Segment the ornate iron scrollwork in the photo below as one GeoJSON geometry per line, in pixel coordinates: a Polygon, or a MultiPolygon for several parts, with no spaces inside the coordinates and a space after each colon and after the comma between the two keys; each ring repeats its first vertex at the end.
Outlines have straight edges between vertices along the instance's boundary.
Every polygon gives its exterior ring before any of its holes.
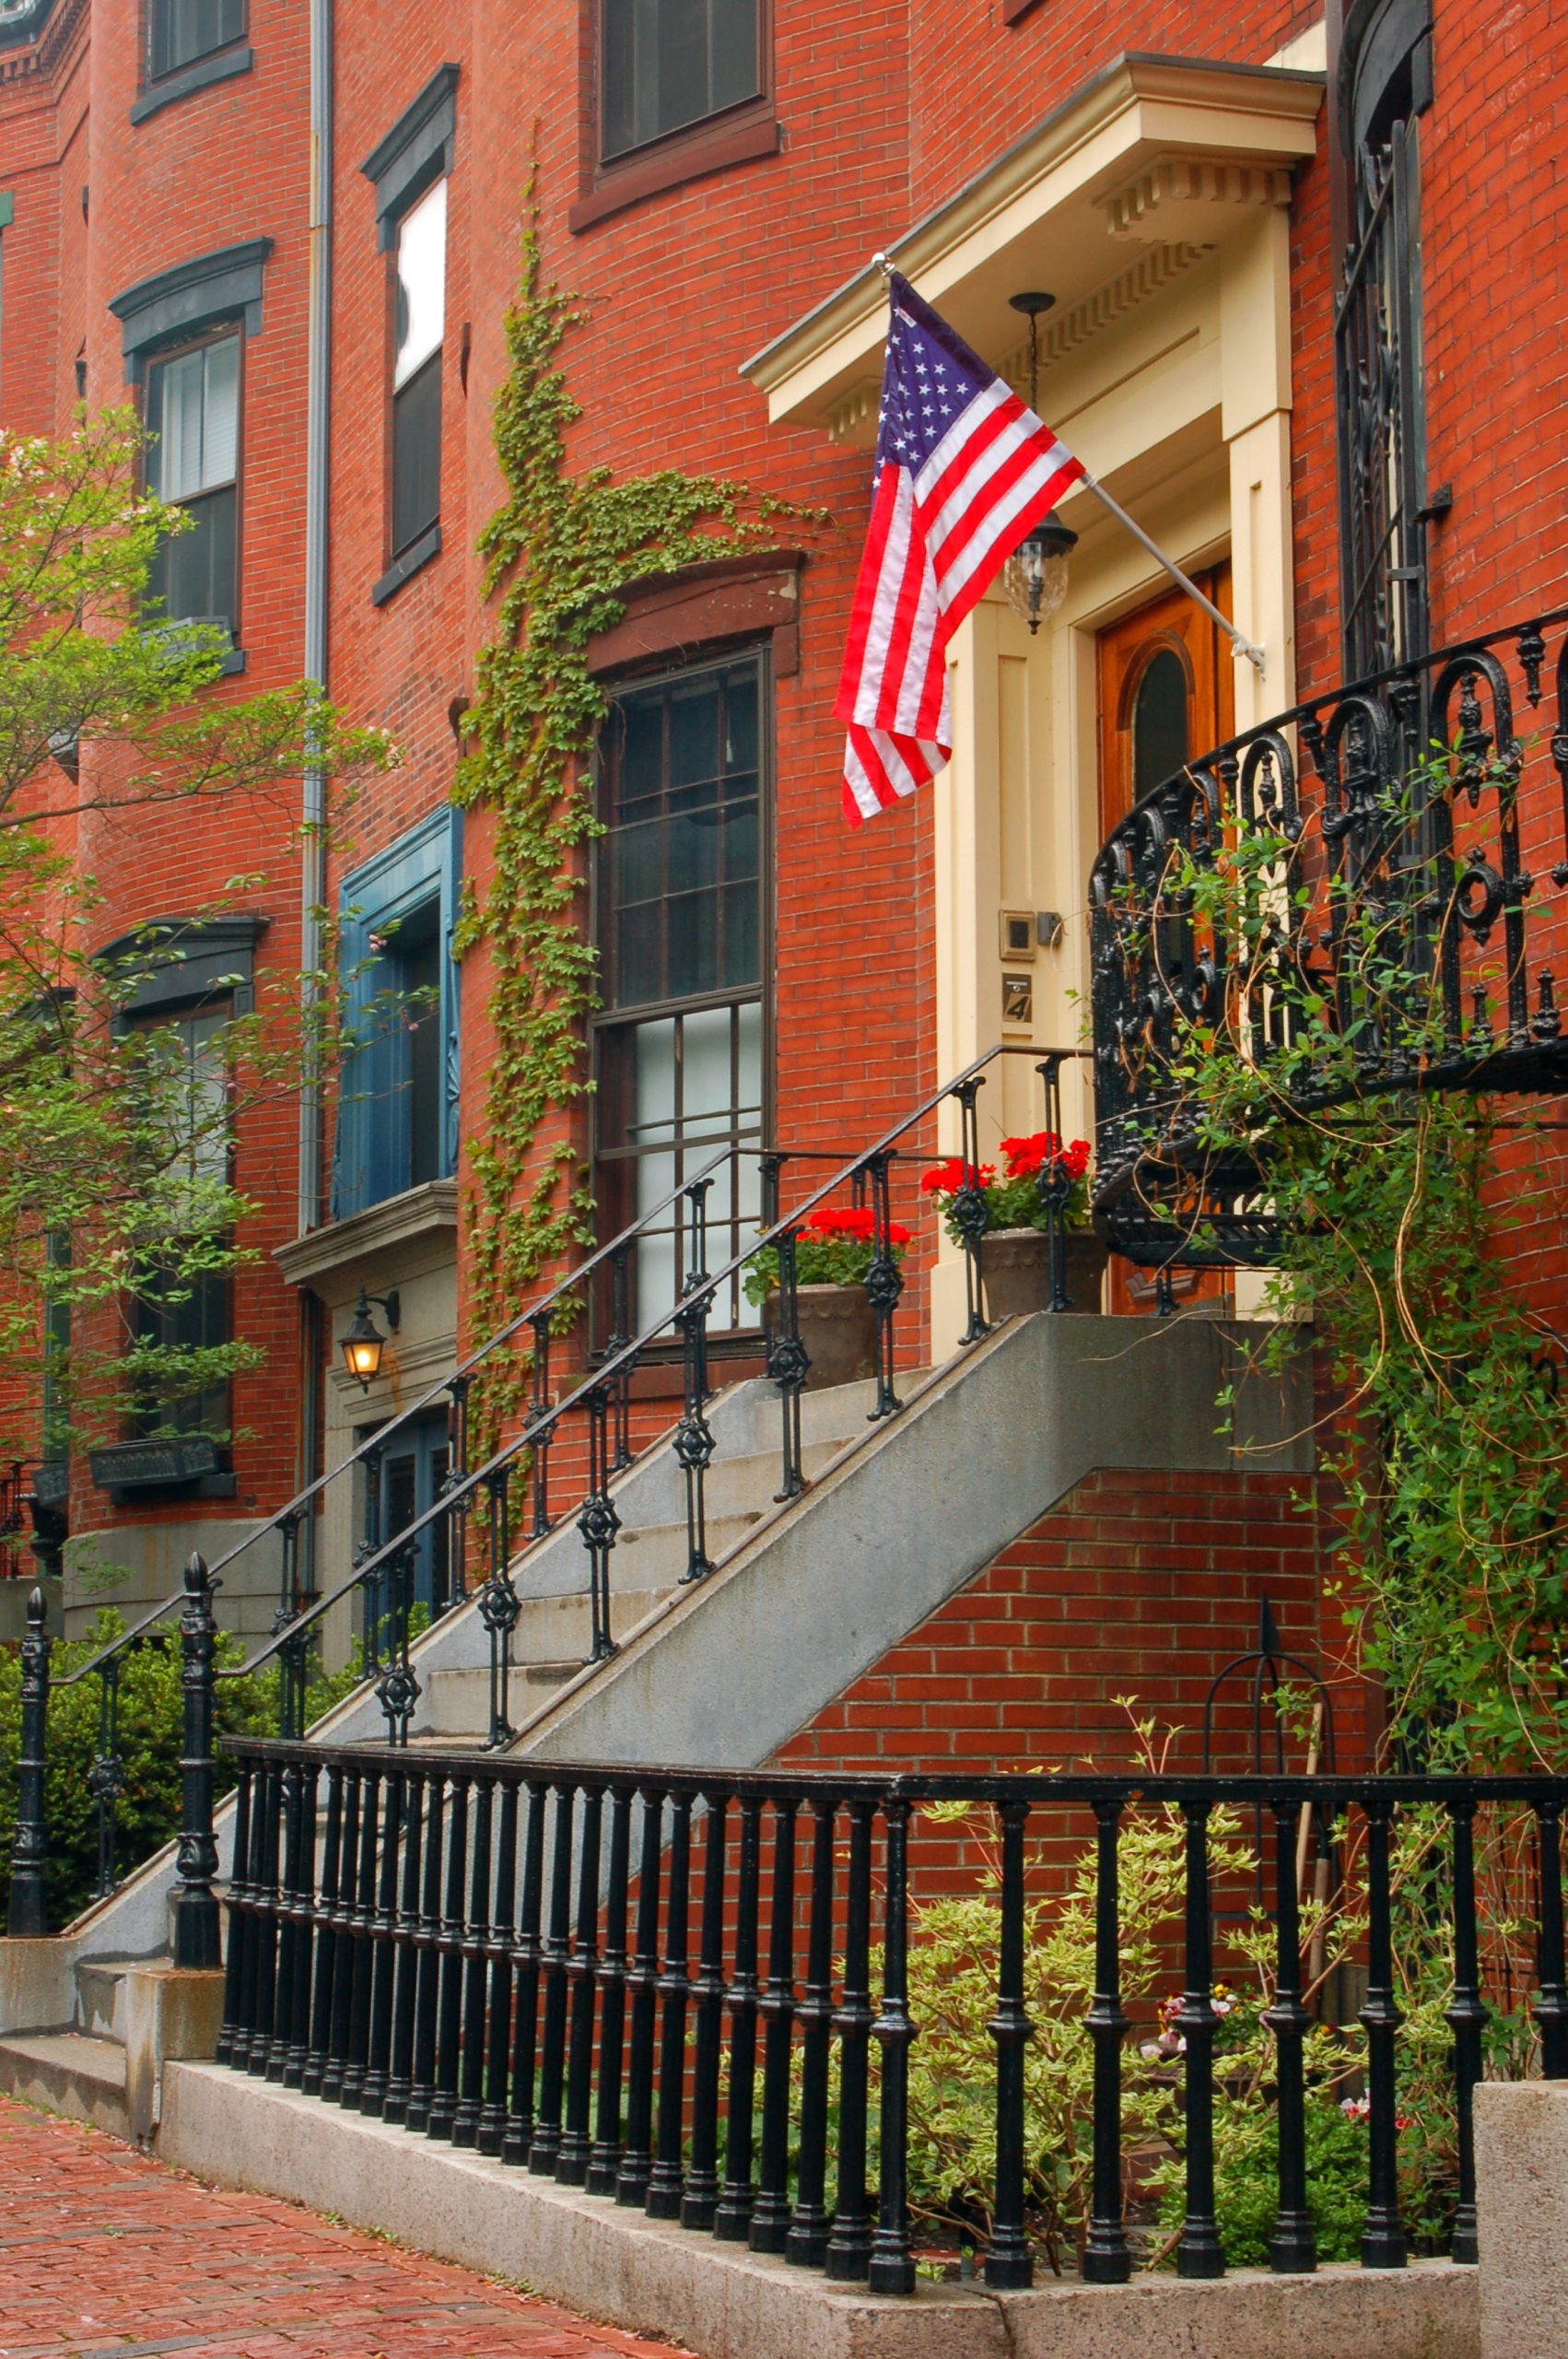
{"type": "Polygon", "coordinates": [[[1198,1133],[1182,1084],[1182,1051],[1195,1025],[1257,1071],[1264,1095],[1309,1112],[1350,1086],[1331,1057],[1306,1062],[1293,1036],[1294,1010],[1314,1000],[1352,1050],[1354,1090],[1542,1091],[1568,1083],[1568,1058],[1547,950],[1562,923],[1568,884],[1568,635],[1557,612],[1457,648],[1416,657],[1252,730],[1148,793],[1100,848],[1089,885],[1097,1149],[1094,1205],[1098,1230],[1122,1254],[1151,1268],[1269,1262],[1276,1247],[1268,1204],[1269,1128],[1224,1159],[1198,1133]],[[1227,895],[1197,889],[1223,860],[1250,877],[1250,929],[1231,926],[1227,895]],[[1521,744],[1513,714],[1545,705],[1549,728],[1521,744]],[[1532,860],[1522,858],[1527,795],[1532,860]],[[1555,839],[1539,841],[1549,811],[1555,839]]]}

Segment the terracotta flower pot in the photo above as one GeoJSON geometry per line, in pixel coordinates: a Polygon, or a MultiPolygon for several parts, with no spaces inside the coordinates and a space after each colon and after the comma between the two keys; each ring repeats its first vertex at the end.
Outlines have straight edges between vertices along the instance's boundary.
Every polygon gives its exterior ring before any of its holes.
{"type": "MultiPolygon", "coordinates": [[[[982,1242],[981,1262],[988,1317],[994,1321],[1005,1317],[1049,1310],[1051,1298],[1049,1238],[1046,1230],[1030,1227],[988,1232],[982,1242]]],[[[1101,1309],[1102,1283],[1108,1258],[1108,1250],[1090,1230],[1073,1230],[1066,1238],[1066,1284],[1070,1308],[1074,1311],[1097,1313],[1101,1309]]]]}
{"type": "MultiPolygon", "coordinates": [[[[875,1375],[875,1312],[863,1285],[802,1285],[797,1291],[799,1333],[810,1363],[805,1388],[819,1389],[866,1379],[875,1375]]],[[[765,1306],[764,1321],[770,1342],[777,1332],[778,1297],[772,1294],[765,1306]]]]}

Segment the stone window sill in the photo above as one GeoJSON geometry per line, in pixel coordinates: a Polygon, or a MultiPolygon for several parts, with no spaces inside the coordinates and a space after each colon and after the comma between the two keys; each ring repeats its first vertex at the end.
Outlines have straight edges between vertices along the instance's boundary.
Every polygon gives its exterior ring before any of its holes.
{"type": "Polygon", "coordinates": [[[130,108],[129,120],[134,126],[140,123],[162,110],[203,89],[252,71],[254,62],[254,49],[248,43],[201,59],[147,88],[130,108]]]}
{"type": "Polygon", "coordinates": [[[731,166],[778,153],[782,144],[781,126],[770,108],[766,113],[750,115],[744,121],[698,126],[695,131],[674,135],[668,144],[602,169],[596,182],[568,212],[568,228],[575,233],[648,197],[731,166]]]}
{"type": "Polygon", "coordinates": [[[439,554],[442,546],[439,522],[424,531],[392,564],[370,591],[371,602],[378,606],[384,605],[411,577],[439,554]]]}

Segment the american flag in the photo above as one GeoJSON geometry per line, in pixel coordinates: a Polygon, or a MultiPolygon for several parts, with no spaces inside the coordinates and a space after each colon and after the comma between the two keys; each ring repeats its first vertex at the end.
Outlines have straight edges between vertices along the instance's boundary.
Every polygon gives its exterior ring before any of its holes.
{"type": "Polygon", "coordinates": [[[876,452],[871,524],[855,593],[845,665],[834,713],[848,724],[843,798],[846,817],[853,827],[913,792],[944,765],[953,751],[944,651],[954,633],[1014,549],[1084,472],[1082,464],[898,274],[890,276],[891,312],[876,452]]]}

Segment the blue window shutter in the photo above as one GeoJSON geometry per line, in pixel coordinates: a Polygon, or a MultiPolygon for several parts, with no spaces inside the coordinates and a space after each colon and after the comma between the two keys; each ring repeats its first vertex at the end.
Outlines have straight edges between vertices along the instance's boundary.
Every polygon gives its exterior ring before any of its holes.
{"type": "MultiPolygon", "coordinates": [[[[462,814],[444,806],[343,881],[343,959],[346,983],[346,1019],[357,1044],[343,1059],[331,1216],[343,1218],[403,1191],[410,1184],[411,1144],[408,1129],[409,1035],[390,998],[396,988],[395,931],[413,912],[435,908],[439,940],[447,953],[456,915],[462,839],[462,814]],[[372,937],[392,935],[390,954],[376,956],[372,937]]],[[[457,970],[446,954],[440,960],[439,1005],[434,1010],[442,1048],[442,1095],[439,1169],[444,1177],[455,1167],[458,1143],[460,1048],[457,970]]]]}

